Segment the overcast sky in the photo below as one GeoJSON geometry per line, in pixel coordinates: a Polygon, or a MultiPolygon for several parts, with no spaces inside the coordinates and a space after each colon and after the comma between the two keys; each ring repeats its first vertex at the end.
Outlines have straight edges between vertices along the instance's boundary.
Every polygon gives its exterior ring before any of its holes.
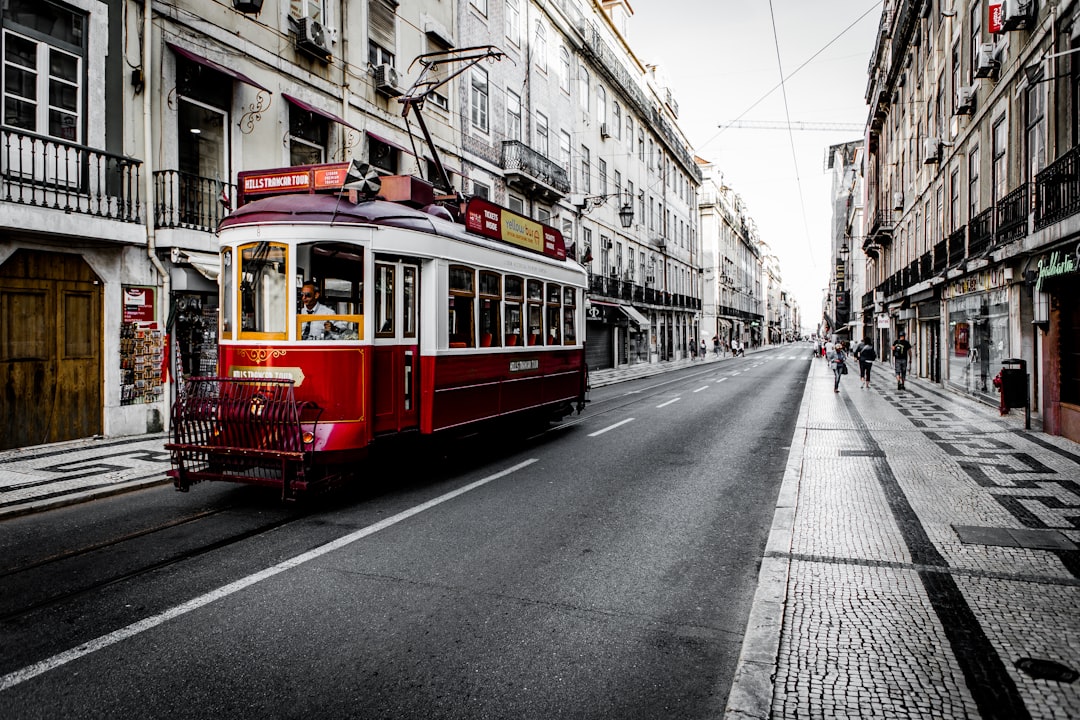
{"type": "Polygon", "coordinates": [[[862,138],[862,131],[806,131],[718,129],[723,121],[741,120],[864,124],[868,113],[864,98],[868,65],[881,13],[881,3],[868,0],[771,0],[772,18],[769,0],[630,0],[635,13],[630,25],[629,42],[641,61],[661,66],[679,105],[679,123],[699,156],[718,165],[727,182],[745,201],[762,237],[780,259],[783,283],[800,304],[805,329],[812,329],[820,317],[821,303],[829,277],[830,178],[823,169],[826,147],[862,138]],[[780,88],[781,66],[786,77],[787,108],[780,88]],[[794,72],[816,54],[816,58],[794,72]]]}

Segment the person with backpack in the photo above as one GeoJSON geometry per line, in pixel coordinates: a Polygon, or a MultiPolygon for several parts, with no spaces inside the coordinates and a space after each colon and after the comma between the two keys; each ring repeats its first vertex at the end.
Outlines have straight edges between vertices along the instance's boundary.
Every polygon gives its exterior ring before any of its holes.
{"type": "Polygon", "coordinates": [[[872,364],[877,358],[876,352],[869,338],[864,338],[856,350],[856,357],[859,363],[861,387],[866,388],[870,388],[870,375],[872,364]]]}
{"type": "Polygon", "coordinates": [[[911,350],[911,344],[907,341],[905,332],[901,330],[898,335],[898,339],[893,343],[892,348],[893,363],[897,381],[897,390],[904,390],[906,377],[911,350]]]}

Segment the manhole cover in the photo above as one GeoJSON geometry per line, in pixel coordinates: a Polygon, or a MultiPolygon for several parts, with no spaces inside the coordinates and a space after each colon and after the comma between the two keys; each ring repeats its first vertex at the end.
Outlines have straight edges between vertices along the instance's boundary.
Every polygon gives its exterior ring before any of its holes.
{"type": "Polygon", "coordinates": [[[1036,679],[1043,679],[1066,683],[1071,683],[1080,677],[1080,673],[1056,661],[1032,658],[1021,658],[1014,663],[1017,668],[1036,679]]]}

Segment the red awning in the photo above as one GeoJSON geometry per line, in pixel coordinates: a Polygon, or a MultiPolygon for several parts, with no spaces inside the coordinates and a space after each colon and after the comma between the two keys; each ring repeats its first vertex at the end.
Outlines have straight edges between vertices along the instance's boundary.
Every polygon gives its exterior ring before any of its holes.
{"type": "Polygon", "coordinates": [[[296,107],[342,125],[351,129],[359,131],[359,129],[338,116],[334,114],[316,107],[290,95],[282,93],[282,97],[288,102],[296,107]]]}
{"type": "Polygon", "coordinates": [[[261,90],[269,92],[268,89],[256,82],[246,75],[228,67],[171,43],[167,42],[166,44],[173,52],[182,57],[195,63],[221,73],[238,81],[261,90]]]}

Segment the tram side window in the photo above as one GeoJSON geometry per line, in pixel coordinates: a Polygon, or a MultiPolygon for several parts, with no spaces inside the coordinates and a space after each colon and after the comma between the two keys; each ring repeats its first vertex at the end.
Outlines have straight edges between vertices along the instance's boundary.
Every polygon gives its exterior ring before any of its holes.
{"type": "Polygon", "coordinates": [[[501,335],[499,331],[501,324],[500,312],[501,304],[501,276],[497,273],[481,270],[479,291],[480,297],[480,347],[500,346],[501,335]]]}
{"type": "MultiPolygon", "coordinates": [[[[297,275],[315,282],[319,292],[318,303],[331,310],[330,321],[331,332],[321,333],[317,340],[357,340],[363,335],[363,307],[364,251],[362,247],[346,243],[305,243],[297,246],[297,275]]],[[[297,339],[302,338],[305,324],[298,315],[297,339]]],[[[301,310],[303,298],[298,296],[296,304],[297,310],[301,310]]]]}
{"type": "Polygon", "coordinates": [[[538,280],[527,280],[528,346],[542,344],[543,334],[543,283],[538,280]]]}
{"type": "Polygon", "coordinates": [[[417,268],[406,265],[403,269],[403,316],[402,320],[403,330],[403,337],[415,339],[417,330],[416,324],[417,316],[417,268]]]}
{"type": "Polygon", "coordinates": [[[547,337],[546,344],[551,345],[557,345],[561,344],[560,338],[561,310],[560,302],[561,298],[561,286],[550,283],[547,285],[546,306],[546,315],[547,337]]]}
{"type": "Polygon", "coordinates": [[[576,293],[574,288],[565,287],[563,290],[563,342],[567,345],[572,345],[576,344],[576,293]]]}
{"type": "Polygon", "coordinates": [[[395,266],[377,263],[375,267],[375,317],[376,337],[394,337],[395,333],[394,301],[395,297],[395,266]]]}
{"type": "Polygon", "coordinates": [[[288,296],[287,248],[283,245],[263,241],[240,247],[241,336],[248,332],[254,337],[285,339],[288,296]]]}
{"type": "Polygon", "coordinates": [[[448,339],[450,348],[468,348],[475,347],[474,321],[475,285],[475,271],[471,268],[460,266],[451,266],[449,270],[448,325],[448,339]]]}
{"type": "Polygon", "coordinates": [[[521,344],[522,322],[522,309],[524,280],[518,276],[506,276],[504,280],[505,295],[504,322],[505,346],[512,347],[521,344]]]}

